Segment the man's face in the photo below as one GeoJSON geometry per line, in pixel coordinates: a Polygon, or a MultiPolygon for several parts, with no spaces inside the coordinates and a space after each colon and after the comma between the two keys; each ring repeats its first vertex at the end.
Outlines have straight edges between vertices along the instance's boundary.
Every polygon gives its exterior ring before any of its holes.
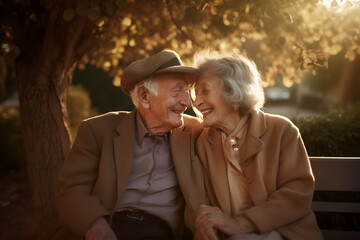
{"type": "Polygon", "coordinates": [[[175,128],[181,127],[183,124],[183,118],[182,113],[191,105],[189,96],[187,92],[187,87],[188,87],[185,74],[173,73],[170,74],[163,74],[156,76],[154,80],[157,84],[158,93],[159,94],[155,95],[151,93],[148,94],[149,102],[148,114],[147,118],[152,120],[151,128],[152,132],[167,132],[175,128]],[[153,130],[155,127],[155,131],[153,130]]]}

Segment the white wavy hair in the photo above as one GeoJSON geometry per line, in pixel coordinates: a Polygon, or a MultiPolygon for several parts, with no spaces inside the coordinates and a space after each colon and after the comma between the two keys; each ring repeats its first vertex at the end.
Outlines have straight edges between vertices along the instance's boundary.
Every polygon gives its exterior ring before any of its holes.
{"type": "Polygon", "coordinates": [[[220,82],[224,89],[223,95],[230,105],[236,106],[240,113],[244,113],[253,110],[258,110],[263,107],[265,100],[261,77],[255,63],[244,56],[236,53],[220,53],[216,51],[211,51],[207,50],[197,53],[195,57],[194,63],[200,71],[200,74],[205,71],[210,71],[216,75],[216,80],[220,82]]]}
{"type": "Polygon", "coordinates": [[[138,107],[139,105],[138,87],[143,86],[153,94],[157,96],[158,94],[158,87],[157,83],[154,79],[150,77],[141,82],[137,84],[136,85],[133,90],[130,91],[130,96],[135,107],[138,107]]]}

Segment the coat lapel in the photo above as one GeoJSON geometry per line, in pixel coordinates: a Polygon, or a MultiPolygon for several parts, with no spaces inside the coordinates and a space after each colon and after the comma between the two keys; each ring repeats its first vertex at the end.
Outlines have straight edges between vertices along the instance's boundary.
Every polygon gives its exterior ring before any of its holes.
{"type": "Polygon", "coordinates": [[[262,150],[264,144],[262,140],[260,138],[266,130],[266,126],[265,119],[262,112],[252,111],[250,117],[250,118],[247,135],[243,144],[242,151],[240,157],[240,163],[242,164],[249,160],[250,158],[262,150]]]}
{"type": "Polygon", "coordinates": [[[126,115],[116,129],[118,136],[113,137],[113,142],[115,161],[117,176],[117,203],[114,207],[118,206],[127,185],[130,176],[132,165],[133,158],[134,154],[135,138],[135,122],[136,110],[133,110],[130,114],[126,115]]]}
{"type": "Polygon", "coordinates": [[[190,133],[184,131],[183,132],[184,128],[180,129],[177,129],[172,132],[170,136],[170,145],[171,153],[174,164],[175,170],[181,186],[180,186],[182,190],[184,195],[187,196],[191,188],[190,179],[191,162],[190,155],[190,146],[191,144],[190,133]]]}
{"type": "Polygon", "coordinates": [[[224,153],[222,147],[221,132],[213,128],[210,128],[207,137],[210,146],[206,149],[207,161],[206,165],[208,166],[211,180],[213,187],[214,192],[218,203],[226,214],[231,215],[231,202],[229,186],[227,176],[227,170],[226,165],[224,161],[224,153]]]}
{"type": "Polygon", "coordinates": [[[267,129],[265,118],[263,112],[259,111],[252,111],[250,119],[248,133],[245,140],[243,144],[242,152],[240,156],[240,163],[249,184],[249,190],[250,196],[254,204],[257,205],[264,201],[267,198],[265,186],[261,176],[262,172],[260,161],[258,153],[263,149],[264,143],[261,137],[267,129]]]}

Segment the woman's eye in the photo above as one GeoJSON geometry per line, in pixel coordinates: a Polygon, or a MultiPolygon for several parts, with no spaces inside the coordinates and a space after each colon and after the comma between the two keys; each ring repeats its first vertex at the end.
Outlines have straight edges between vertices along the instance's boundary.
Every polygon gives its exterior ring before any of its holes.
{"type": "Polygon", "coordinates": [[[204,95],[206,95],[210,92],[209,91],[208,89],[204,89],[200,92],[204,95]]]}

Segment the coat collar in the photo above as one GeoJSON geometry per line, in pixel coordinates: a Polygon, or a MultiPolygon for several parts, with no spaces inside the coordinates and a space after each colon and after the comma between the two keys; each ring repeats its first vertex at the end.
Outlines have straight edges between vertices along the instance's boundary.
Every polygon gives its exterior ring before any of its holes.
{"type": "MultiPolygon", "coordinates": [[[[252,110],[250,114],[248,125],[248,130],[246,139],[242,148],[243,152],[241,153],[240,162],[243,162],[247,160],[257,153],[262,149],[264,143],[260,138],[264,133],[267,129],[265,117],[264,113],[260,110],[252,110]]],[[[209,143],[214,146],[222,146],[221,137],[221,131],[217,129],[213,128],[208,128],[207,131],[206,138],[209,143]]]]}
{"type": "Polygon", "coordinates": [[[253,110],[250,114],[250,118],[248,132],[242,148],[242,152],[240,156],[240,163],[242,163],[246,161],[253,156],[262,150],[264,143],[261,139],[262,134],[263,135],[267,128],[265,118],[265,116],[263,112],[259,110],[257,111],[253,110]]]}

